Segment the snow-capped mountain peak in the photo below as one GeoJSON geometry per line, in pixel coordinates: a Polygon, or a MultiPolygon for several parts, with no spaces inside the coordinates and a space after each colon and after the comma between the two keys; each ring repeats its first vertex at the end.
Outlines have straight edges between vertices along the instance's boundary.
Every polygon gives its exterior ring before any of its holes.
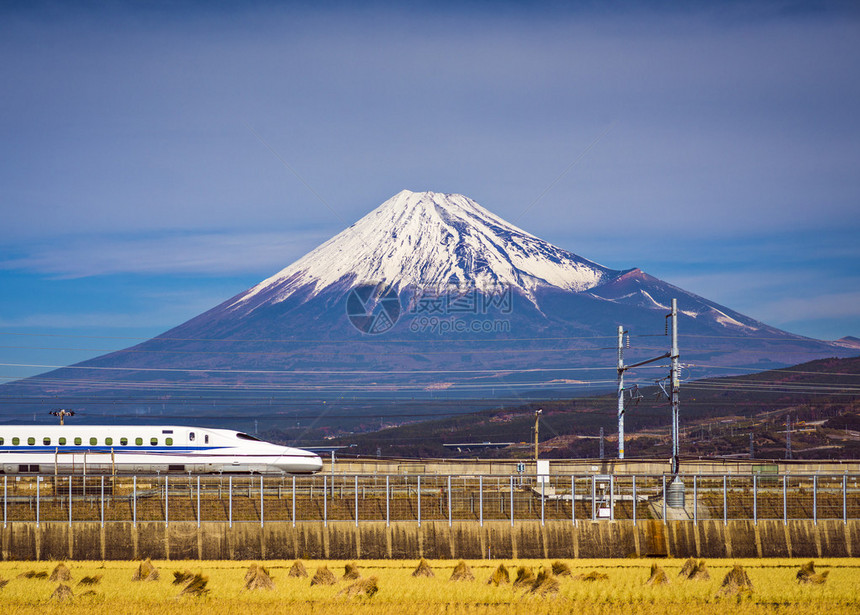
{"type": "Polygon", "coordinates": [[[403,190],[346,229],[287,267],[237,298],[232,307],[256,307],[283,301],[301,289],[312,296],[332,286],[384,281],[399,290],[409,287],[442,289],[446,287],[517,288],[530,299],[537,288],[550,287],[577,292],[587,290],[620,273],[609,269],[546,242],[507,222],[463,195],[403,190]]]}

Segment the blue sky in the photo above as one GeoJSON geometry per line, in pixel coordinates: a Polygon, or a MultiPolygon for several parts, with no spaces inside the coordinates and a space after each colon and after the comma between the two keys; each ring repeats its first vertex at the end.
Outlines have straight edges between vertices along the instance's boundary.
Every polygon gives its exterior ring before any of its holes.
{"type": "MultiPolygon", "coordinates": [[[[4,3],[0,19],[0,364],[63,365],[163,332],[271,275],[403,189],[463,193],[529,232],[612,268],[634,267],[788,331],[824,339],[860,334],[860,11],[848,3],[761,2],[757,3],[561,3],[523,6],[513,3],[371,3],[358,10],[345,3],[4,3]]],[[[3,380],[36,373],[40,367],[0,367],[3,380]]]]}

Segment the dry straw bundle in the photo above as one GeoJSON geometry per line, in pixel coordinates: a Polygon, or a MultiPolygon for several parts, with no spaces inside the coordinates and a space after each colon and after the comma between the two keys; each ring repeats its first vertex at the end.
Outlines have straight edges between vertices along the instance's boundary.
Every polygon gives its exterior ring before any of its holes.
{"type": "Polygon", "coordinates": [[[338,592],[337,596],[344,595],[349,598],[358,597],[364,597],[369,598],[378,592],[378,578],[374,576],[366,579],[360,579],[338,592]]]}
{"type": "Polygon", "coordinates": [[[297,560],[292,565],[289,571],[287,576],[291,578],[306,578],[309,576],[305,567],[303,563],[297,560]]]}
{"type": "Polygon", "coordinates": [[[510,583],[510,576],[508,571],[504,564],[500,564],[487,581],[487,585],[493,585],[498,586],[504,584],[510,583]]]}
{"type": "Polygon", "coordinates": [[[559,561],[554,561],[551,566],[553,574],[557,576],[570,576],[571,572],[570,568],[566,563],[559,561]]]}
{"type": "Polygon", "coordinates": [[[535,578],[532,568],[520,567],[517,570],[517,575],[513,585],[513,589],[529,588],[533,585],[535,578]]]}
{"type": "Polygon", "coordinates": [[[180,592],[176,597],[191,596],[200,597],[206,594],[210,591],[207,587],[208,581],[208,577],[198,573],[191,580],[180,592]]]}
{"type": "Polygon", "coordinates": [[[670,583],[670,580],[668,576],[662,568],[656,564],[652,564],[650,578],[646,582],[647,585],[666,585],[670,583]]]}
{"type": "Polygon", "coordinates": [[[194,574],[187,570],[183,571],[173,571],[174,581],[173,579],[172,584],[176,585],[180,585],[185,584],[193,578],[194,574]]]}
{"type": "Polygon", "coordinates": [[[149,558],[148,557],[145,561],[141,562],[132,578],[132,581],[157,581],[159,578],[159,571],[154,567],[149,558]]]}
{"type": "Polygon", "coordinates": [[[2,589],[8,584],[9,580],[0,578],[0,589],[2,589]]]}
{"type": "Polygon", "coordinates": [[[607,574],[596,571],[593,571],[587,574],[581,574],[571,577],[575,580],[588,581],[588,582],[609,580],[609,576],[607,574]]]}
{"type": "Polygon", "coordinates": [[[820,574],[815,572],[814,563],[815,562],[811,561],[806,564],[802,565],[796,576],[797,582],[801,584],[824,584],[830,571],[826,571],[820,574]]]}
{"type": "Polygon", "coordinates": [[[310,583],[311,586],[318,585],[334,585],[337,581],[335,575],[325,566],[321,566],[316,572],[310,583]]]}
{"type": "Polygon", "coordinates": [[[32,570],[19,574],[17,578],[34,579],[40,580],[43,579],[48,579],[48,573],[44,571],[37,572],[32,570]]]}
{"type": "Polygon", "coordinates": [[[475,578],[473,573],[464,561],[460,560],[454,569],[449,580],[452,581],[473,581],[475,578]]]}
{"type": "Polygon", "coordinates": [[[695,558],[689,558],[684,564],[679,574],[680,577],[690,580],[710,580],[710,576],[704,560],[697,561],[695,558]]]}
{"type": "Polygon", "coordinates": [[[70,600],[74,598],[74,594],[70,587],[62,583],[61,582],[49,598],[52,600],[63,601],[70,600]]]}
{"type": "Polygon", "coordinates": [[[49,581],[54,582],[64,582],[71,581],[71,574],[68,568],[65,564],[61,562],[55,567],[50,576],[49,581]]]}
{"type": "Polygon", "coordinates": [[[263,589],[270,590],[274,590],[274,583],[267,569],[261,565],[251,564],[245,576],[244,590],[259,590],[263,589]]]}
{"type": "Polygon", "coordinates": [[[78,585],[91,586],[99,583],[102,578],[102,575],[95,575],[91,576],[84,576],[78,583],[78,585]]]}
{"type": "Polygon", "coordinates": [[[560,584],[556,577],[552,574],[551,570],[544,569],[542,568],[539,572],[529,591],[533,594],[541,596],[546,596],[558,593],[560,588],[560,584]]]}
{"type": "Polygon", "coordinates": [[[753,589],[752,583],[749,577],[741,565],[735,565],[725,576],[718,594],[720,596],[725,596],[735,594],[741,595],[751,593],[753,589]]]}
{"type": "Polygon", "coordinates": [[[434,577],[435,575],[426,560],[422,558],[419,563],[417,567],[412,574],[413,577],[434,577]]]}
{"type": "Polygon", "coordinates": [[[343,576],[343,580],[358,580],[361,576],[358,566],[355,562],[345,564],[345,571],[343,576]]]}

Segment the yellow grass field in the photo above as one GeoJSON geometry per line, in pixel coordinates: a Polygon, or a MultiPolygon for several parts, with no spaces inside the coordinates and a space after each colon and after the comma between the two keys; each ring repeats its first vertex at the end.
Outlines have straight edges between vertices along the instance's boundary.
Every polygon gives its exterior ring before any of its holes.
{"type": "Polygon", "coordinates": [[[251,562],[154,561],[161,578],[156,581],[131,581],[140,562],[66,562],[73,578],[68,584],[76,596],[63,602],[51,598],[59,583],[19,576],[29,571],[51,573],[58,562],[0,562],[0,582],[8,581],[0,591],[0,612],[4,615],[54,614],[77,615],[173,614],[261,615],[424,614],[494,614],[535,615],[554,613],[596,614],[639,613],[708,615],[712,613],[753,614],[762,613],[831,615],[860,612],[860,559],[823,559],[815,562],[816,572],[830,571],[824,585],[798,585],[795,576],[804,560],[708,560],[709,581],[691,581],[678,578],[683,560],[564,560],[574,575],[597,571],[608,575],[608,580],[586,581],[560,575],[558,593],[543,597],[507,585],[493,586],[485,582],[502,562],[514,578],[518,566],[549,568],[553,560],[482,560],[466,562],[475,576],[475,581],[449,581],[457,561],[430,560],[434,578],[412,578],[417,561],[358,561],[361,576],[378,578],[378,592],[370,598],[337,595],[352,582],[341,580],[346,561],[304,561],[309,578],[290,578],[286,575],[293,561],[262,561],[274,580],[275,590],[248,591],[243,588],[245,574],[251,562]],[[735,563],[744,566],[755,588],[749,597],[717,597],[723,578],[735,563]],[[176,597],[182,587],[172,584],[174,570],[206,574],[209,592],[201,597],[176,597]],[[324,564],[340,579],[334,586],[310,586],[310,578],[324,564]],[[654,562],[664,568],[672,583],[664,586],[645,585],[654,562]],[[99,583],[88,588],[77,584],[84,576],[103,575],[99,583]]]}

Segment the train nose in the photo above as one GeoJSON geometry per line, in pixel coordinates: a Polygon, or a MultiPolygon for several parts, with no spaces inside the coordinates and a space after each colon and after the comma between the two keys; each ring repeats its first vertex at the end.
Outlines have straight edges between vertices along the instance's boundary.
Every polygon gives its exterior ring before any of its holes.
{"type": "Polygon", "coordinates": [[[295,449],[285,449],[282,453],[277,462],[278,467],[287,472],[301,474],[316,473],[322,470],[323,463],[319,455],[308,452],[295,449]]]}

